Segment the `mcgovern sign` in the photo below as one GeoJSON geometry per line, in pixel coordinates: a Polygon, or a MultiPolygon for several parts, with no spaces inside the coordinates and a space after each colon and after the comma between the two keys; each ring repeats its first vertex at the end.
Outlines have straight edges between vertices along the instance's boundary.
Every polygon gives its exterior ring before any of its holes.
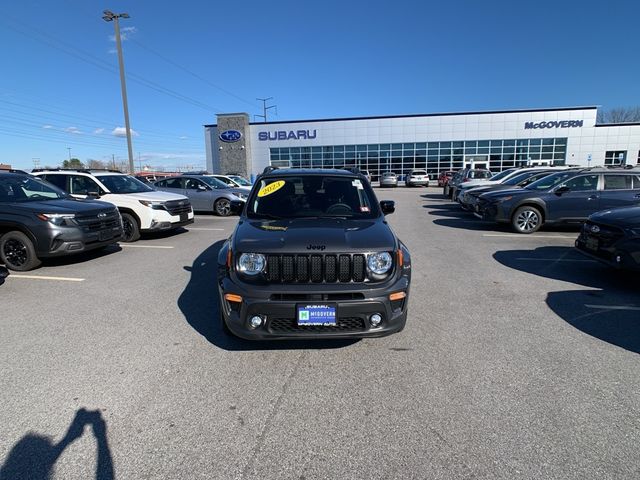
{"type": "Polygon", "coordinates": [[[561,121],[553,121],[531,122],[525,122],[524,128],[526,129],[565,128],[575,128],[583,126],[583,120],[565,120],[561,121]]]}

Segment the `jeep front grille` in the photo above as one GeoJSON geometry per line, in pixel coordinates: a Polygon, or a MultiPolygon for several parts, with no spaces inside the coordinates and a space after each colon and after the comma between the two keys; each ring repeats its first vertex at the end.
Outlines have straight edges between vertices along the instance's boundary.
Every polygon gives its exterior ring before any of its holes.
{"type": "Polygon", "coordinates": [[[342,254],[336,255],[332,254],[292,255],[267,255],[266,277],[270,282],[291,283],[339,283],[364,282],[366,278],[365,269],[365,258],[363,254],[342,254]]]}

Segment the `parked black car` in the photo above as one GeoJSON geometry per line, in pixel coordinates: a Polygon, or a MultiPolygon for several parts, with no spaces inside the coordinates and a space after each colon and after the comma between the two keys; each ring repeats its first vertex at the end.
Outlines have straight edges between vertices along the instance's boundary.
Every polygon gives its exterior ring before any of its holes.
{"type": "Polygon", "coordinates": [[[522,188],[539,179],[554,173],[558,172],[558,170],[528,170],[501,183],[483,185],[469,189],[460,194],[460,203],[463,209],[474,211],[480,195],[485,193],[516,188],[517,187],[522,188]]]}
{"type": "Polygon", "coordinates": [[[517,233],[534,233],[544,224],[572,223],[580,224],[586,220],[588,216],[600,210],[625,206],[640,205],[640,169],[618,170],[602,168],[588,168],[580,170],[569,170],[547,176],[521,189],[507,190],[482,194],[476,207],[476,214],[482,218],[502,223],[510,223],[517,233]]]}
{"type": "Polygon", "coordinates": [[[454,200],[456,194],[457,186],[462,183],[474,180],[490,179],[493,175],[491,171],[484,169],[478,169],[467,168],[460,170],[444,185],[443,190],[444,196],[454,200]]]}
{"type": "Polygon", "coordinates": [[[73,254],[109,245],[118,241],[122,235],[122,221],[117,209],[109,203],[93,200],[80,200],[70,197],[56,187],[36,177],[22,172],[0,172],[0,261],[12,270],[25,271],[33,269],[40,265],[41,258],[73,254]]]}
{"type": "Polygon", "coordinates": [[[591,215],[585,223],[575,245],[580,252],[588,256],[620,269],[640,271],[640,207],[627,207],[602,211],[591,215]]]}
{"type": "MultiPolygon", "coordinates": [[[[218,285],[222,326],[230,333],[247,339],[322,338],[378,337],[401,331],[406,323],[411,271],[409,251],[396,236],[384,217],[394,211],[394,201],[377,201],[370,184],[363,175],[342,170],[290,169],[274,169],[259,176],[233,233],[221,249],[218,260],[218,285]]],[[[242,203],[235,201],[233,209],[242,209],[242,203]]]]}

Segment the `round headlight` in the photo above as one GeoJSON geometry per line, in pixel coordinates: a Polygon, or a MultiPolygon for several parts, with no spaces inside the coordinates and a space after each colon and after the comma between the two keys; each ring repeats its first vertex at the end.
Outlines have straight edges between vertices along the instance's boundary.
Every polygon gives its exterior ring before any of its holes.
{"type": "Polygon", "coordinates": [[[239,271],[248,275],[256,275],[261,272],[264,268],[266,263],[264,255],[260,254],[252,253],[242,253],[238,261],[238,265],[239,271]]]}
{"type": "Polygon", "coordinates": [[[391,269],[392,265],[392,256],[387,252],[379,252],[377,253],[369,254],[367,258],[367,263],[369,270],[375,274],[380,275],[387,273],[391,269]]]}

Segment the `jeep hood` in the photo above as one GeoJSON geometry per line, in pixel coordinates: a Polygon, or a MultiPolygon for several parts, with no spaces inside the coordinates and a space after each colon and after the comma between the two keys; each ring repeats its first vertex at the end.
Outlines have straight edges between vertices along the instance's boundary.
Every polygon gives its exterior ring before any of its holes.
{"type": "Polygon", "coordinates": [[[388,225],[381,219],[359,220],[329,218],[323,219],[300,218],[296,219],[270,220],[242,220],[235,229],[232,249],[237,252],[268,253],[343,253],[385,251],[393,251],[396,247],[395,236],[388,225]]]}
{"type": "Polygon", "coordinates": [[[625,207],[606,210],[592,214],[588,219],[596,222],[621,227],[625,227],[636,228],[640,226],[640,207],[636,206],[625,207]]]}

